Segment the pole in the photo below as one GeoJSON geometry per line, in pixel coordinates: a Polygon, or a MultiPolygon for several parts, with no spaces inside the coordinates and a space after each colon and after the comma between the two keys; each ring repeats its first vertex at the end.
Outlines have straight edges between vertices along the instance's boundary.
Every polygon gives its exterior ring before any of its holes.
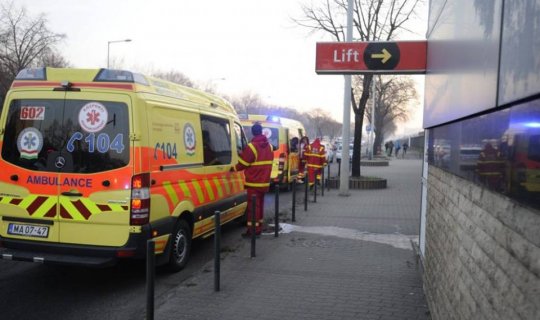
{"type": "Polygon", "coordinates": [[[109,59],[110,55],[110,42],[111,44],[110,40],[108,43],[107,56],[107,69],[111,68],[110,67],[110,57],[109,59]]]}
{"type": "Polygon", "coordinates": [[[369,159],[372,160],[375,150],[375,144],[374,146],[375,138],[374,134],[375,124],[375,114],[376,94],[376,77],[377,76],[373,75],[372,80],[372,102],[371,121],[370,140],[371,146],[371,150],[369,154],[369,159]]]}
{"type": "Polygon", "coordinates": [[[324,165],[321,169],[321,196],[324,196],[325,182],[324,165]]]}
{"type": "Polygon", "coordinates": [[[292,222],[296,222],[295,216],[296,206],[296,179],[294,179],[293,181],[292,188],[293,186],[292,195],[292,222]]]}
{"type": "Polygon", "coordinates": [[[279,184],[275,184],[275,222],[274,220],[275,237],[278,237],[279,229],[279,184]]]}
{"type": "Polygon", "coordinates": [[[256,195],[252,195],[252,208],[251,215],[252,213],[251,220],[252,223],[251,228],[251,258],[257,257],[256,256],[256,206],[256,195]]]}
{"type": "Polygon", "coordinates": [[[216,210],[214,216],[215,223],[214,242],[214,291],[220,291],[220,250],[221,244],[220,246],[221,236],[221,229],[220,216],[221,212],[218,210],[216,210]]]}
{"type": "Polygon", "coordinates": [[[155,277],[155,242],[151,239],[147,241],[146,264],[146,290],[147,294],[146,317],[147,320],[154,320],[154,299],[155,277]]]}
{"type": "Polygon", "coordinates": [[[315,173],[315,177],[314,188],[313,187],[314,193],[314,203],[318,202],[317,201],[317,186],[318,182],[317,175],[318,175],[316,171],[315,173]]]}
{"type": "Polygon", "coordinates": [[[327,185],[327,190],[330,191],[330,187],[329,180],[331,177],[330,164],[328,164],[328,170],[327,185]]]}
{"type": "MultiPolygon", "coordinates": [[[[351,98],[351,75],[344,75],[344,94],[343,113],[342,152],[340,179],[340,189],[339,196],[349,196],[349,154],[350,132],[350,120],[351,98]]],[[[352,28],[353,6],[353,0],[348,0],[347,19],[347,25],[346,42],[352,42],[352,28]]]]}
{"type": "Polygon", "coordinates": [[[305,185],[304,202],[304,211],[307,211],[308,207],[308,201],[309,183],[309,172],[307,176],[306,174],[304,181],[305,185]]]}

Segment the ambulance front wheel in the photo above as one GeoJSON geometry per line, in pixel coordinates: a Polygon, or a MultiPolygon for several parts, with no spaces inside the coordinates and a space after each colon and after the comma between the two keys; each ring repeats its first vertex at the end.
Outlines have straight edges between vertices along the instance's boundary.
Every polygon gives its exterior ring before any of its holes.
{"type": "Polygon", "coordinates": [[[170,255],[169,262],[168,266],[170,270],[174,272],[182,270],[186,265],[188,261],[190,253],[191,245],[191,230],[188,224],[185,220],[179,220],[172,236],[171,250],[170,255]]]}

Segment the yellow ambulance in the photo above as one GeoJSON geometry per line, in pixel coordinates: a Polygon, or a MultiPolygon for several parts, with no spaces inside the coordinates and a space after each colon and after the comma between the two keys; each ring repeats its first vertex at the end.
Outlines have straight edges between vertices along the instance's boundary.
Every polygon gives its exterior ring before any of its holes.
{"type": "Polygon", "coordinates": [[[214,212],[220,209],[222,224],[244,215],[246,204],[246,196],[243,185],[243,174],[228,172],[247,142],[234,108],[228,102],[213,95],[158,79],[123,70],[38,68],[21,70],[6,97],[0,121],[0,257],[4,259],[29,261],[51,264],[83,265],[100,267],[112,265],[122,258],[145,258],[147,240],[154,239],[157,264],[166,264],[173,272],[182,269],[188,261],[192,239],[211,235],[214,230],[214,212]]]}
{"type": "Polygon", "coordinates": [[[263,128],[263,133],[268,139],[274,150],[274,159],[271,176],[273,182],[282,184],[283,186],[290,187],[291,182],[296,179],[299,173],[300,155],[300,139],[306,135],[305,129],[302,123],[296,120],[270,115],[271,116],[264,115],[240,114],[239,117],[245,132],[248,140],[251,140],[251,128],[255,122],[259,122],[263,128]]]}

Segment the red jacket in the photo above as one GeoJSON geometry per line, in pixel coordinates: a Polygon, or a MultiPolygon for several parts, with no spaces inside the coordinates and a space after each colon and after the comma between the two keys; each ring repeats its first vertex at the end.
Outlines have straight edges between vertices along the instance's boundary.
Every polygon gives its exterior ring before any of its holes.
{"type": "Polygon", "coordinates": [[[264,135],[256,135],[244,149],[240,155],[239,162],[234,169],[238,171],[245,170],[245,187],[265,192],[269,191],[270,181],[274,154],[272,146],[264,135]]]}
{"type": "Polygon", "coordinates": [[[319,139],[315,139],[314,142],[306,147],[305,153],[304,153],[307,159],[307,167],[315,168],[317,169],[321,168],[326,165],[326,152],[324,146],[320,144],[319,139]]]}

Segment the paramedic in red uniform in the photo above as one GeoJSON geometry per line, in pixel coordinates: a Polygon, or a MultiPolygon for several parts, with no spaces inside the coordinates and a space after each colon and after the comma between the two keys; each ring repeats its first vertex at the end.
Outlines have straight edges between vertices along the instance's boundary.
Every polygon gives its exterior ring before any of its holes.
{"type": "Polygon", "coordinates": [[[262,134],[262,127],[259,123],[255,123],[251,129],[253,137],[251,141],[240,154],[239,161],[231,170],[238,171],[245,170],[245,187],[247,191],[248,200],[247,215],[247,231],[242,236],[251,236],[252,206],[252,200],[254,194],[256,197],[255,203],[256,234],[259,235],[262,230],[263,219],[264,199],[265,193],[269,191],[271,173],[274,154],[272,145],[268,141],[266,136],[262,134]]]}
{"type": "Polygon", "coordinates": [[[305,150],[306,152],[308,145],[309,147],[309,139],[307,136],[303,136],[300,141],[299,154],[299,168],[298,181],[303,184],[303,180],[305,176],[306,172],[307,157],[305,155],[305,150]]]}
{"type": "Polygon", "coordinates": [[[307,164],[309,181],[309,185],[312,186],[315,182],[315,178],[320,181],[321,175],[321,171],[327,163],[326,162],[326,152],[324,146],[320,142],[319,138],[316,138],[311,144],[306,147],[305,154],[307,160],[307,164]]]}
{"type": "Polygon", "coordinates": [[[499,191],[502,191],[504,177],[505,167],[505,163],[500,151],[493,147],[493,145],[488,141],[481,152],[477,161],[477,172],[479,176],[481,182],[488,186],[491,189],[499,191]]]}

